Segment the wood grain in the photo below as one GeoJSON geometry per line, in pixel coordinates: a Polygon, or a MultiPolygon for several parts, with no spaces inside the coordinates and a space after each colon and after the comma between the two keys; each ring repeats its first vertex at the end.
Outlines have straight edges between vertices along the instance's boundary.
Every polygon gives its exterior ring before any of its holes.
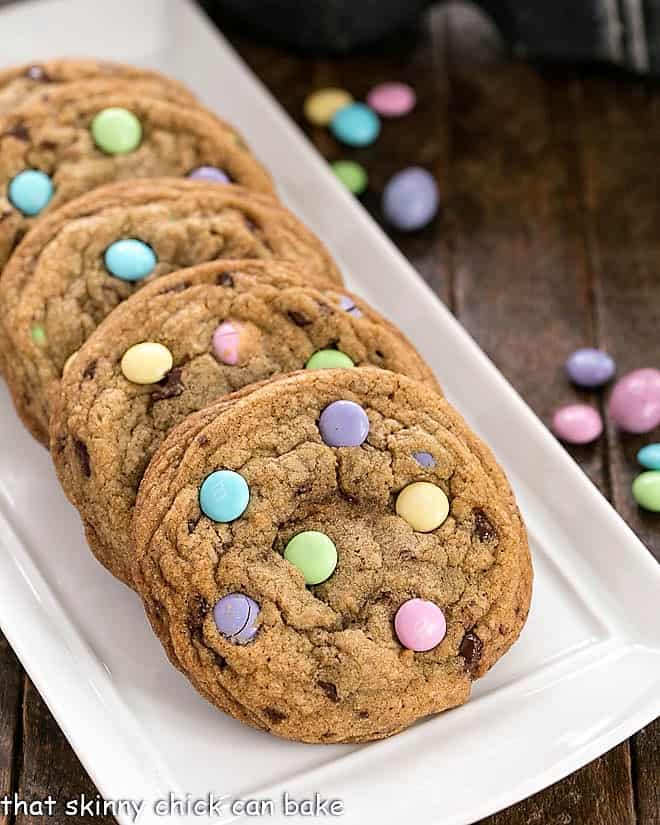
{"type": "MultiPolygon", "coordinates": [[[[19,664],[5,637],[0,633],[0,798],[11,795],[16,787],[17,773],[15,762],[17,741],[20,735],[20,728],[24,677],[19,664]]],[[[0,825],[9,825],[11,817],[0,810],[0,825]]]]}

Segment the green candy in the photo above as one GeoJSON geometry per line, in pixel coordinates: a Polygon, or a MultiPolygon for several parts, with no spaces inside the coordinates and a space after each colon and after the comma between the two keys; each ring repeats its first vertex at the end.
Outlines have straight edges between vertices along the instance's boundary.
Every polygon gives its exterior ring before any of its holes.
{"type": "Polygon", "coordinates": [[[639,506],[647,510],[655,512],[660,512],[660,471],[648,471],[640,474],[634,481],[632,485],[632,490],[633,496],[639,506]]]}
{"type": "Polygon", "coordinates": [[[312,369],[345,368],[353,367],[354,363],[349,356],[338,350],[330,349],[324,349],[316,352],[306,361],[305,369],[312,369]]]}
{"type": "Polygon", "coordinates": [[[331,539],[323,533],[316,531],[305,531],[292,538],[288,543],[284,552],[284,558],[296,567],[304,575],[306,585],[315,585],[327,580],[335,570],[337,563],[337,550],[331,539]]]}
{"type": "Polygon", "coordinates": [[[332,164],[332,170],[337,177],[352,194],[359,195],[365,191],[368,183],[368,178],[367,173],[361,165],[352,161],[337,161],[332,164]]]}
{"type": "Polygon", "coordinates": [[[31,337],[33,342],[39,346],[44,346],[47,342],[47,338],[46,333],[44,327],[40,324],[34,323],[31,328],[31,337]]]}
{"type": "Polygon", "coordinates": [[[94,118],[91,125],[91,133],[97,147],[107,154],[118,155],[131,153],[139,146],[142,138],[142,127],[140,121],[133,113],[126,109],[117,107],[112,107],[99,112],[94,118]]]}

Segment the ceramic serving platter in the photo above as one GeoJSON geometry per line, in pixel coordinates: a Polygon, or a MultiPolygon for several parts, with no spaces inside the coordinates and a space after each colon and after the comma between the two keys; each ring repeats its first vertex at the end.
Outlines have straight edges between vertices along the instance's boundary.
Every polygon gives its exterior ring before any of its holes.
{"type": "MultiPolygon", "coordinates": [[[[319,156],[201,12],[186,0],[115,0],[91,5],[85,0],[46,0],[10,6],[0,13],[0,65],[70,54],[111,58],[163,69],[191,86],[207,105],[238,126],[274,175],[284,200],[322,237],[345,270],[350,286],[397,323],[411,338],[436,371],[449,397],[492,447],[514,484],[531,536],[536,575],[532,612],[518,645],[476,686],[468,705],[424,722],[389,740],[364,746],[312,746],[282,741],[239,724],[207,705],[166,661],[134,595],[104,572],[87,551],[78,518],[60,491],[47,454],[18,424],[3,384],[0,395],[0,625],[104,797],[111,800],[144,800],[139,822],[228,822],[242,819],[234,800],[272,800],[272,814],[261,821],[297,821],[283,815],[282,798],[341,800],[347,825],[370,822],[451,825],[470,823],[547,786],[617,744],[660,714],[660,567],[455,320],[351,196],[337,182],[319,156]],[[168,815],[170,794],[181,801],[206,800],[195,814],[183,807],[184,816],[168,815]],[[223,800],[222,811],[203,815],[210,795],[223,800]]],[[[127,807],[116,806],[121,825],[134,821],[127,807]]]]}

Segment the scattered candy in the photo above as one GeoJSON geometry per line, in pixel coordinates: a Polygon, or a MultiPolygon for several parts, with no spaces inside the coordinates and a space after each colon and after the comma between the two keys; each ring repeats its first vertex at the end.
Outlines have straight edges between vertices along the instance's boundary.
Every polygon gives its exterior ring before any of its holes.
{"type": "Polygon", "coordinates": [[[633,433],[644,433],[651,430],[660,423],[660,371],[653,368],[643,368],[632,371],[621,378],[615,385],[609,403],[609,413],[620,428],[625,431],[633,433]]]}
{"type": "Polygon", "coordinates": [[[202,512],[215,522],[227,523],[239,518],[248,506],[250,493],[246,480],[237,472],[229,470],[219,470],[213,472],[205,479],[200,488],[199,497],[199,502],[202,512]]]}
{"type": "Polygon", "coordinates": [[[361,310],[356,306],[354,300],[348,296],[342,295],[340,298],[340,302],[341,308],[350,314],[357,318],[361,318],[362,314],[361,310]]]}
{"type": "Polygon", "coordinates": [[[354,364],[350,357],[338,350],[332,349],[324,349],[316,352],[309,358],[304,368],[311,369],[346,368],[353,367],[354,364]]]}
{"type": "Polygon", "coordinates": [[[348,106],[353,102],[353,98],[351,94],[345,90],[331,87],[315,91],[309,95],[305,101],[304,106],[304,113],[307,119],[313,124],[319,126],[327,126],[338,111],[348,106]]]}
{"type": "Polygon", "coordinates": [[[329,404],[322,412],[319,419],[319,428],[323,441],[331,447],[356,447],[361,445],[367,438],[369,431],[369,420],[365,411],[360,405],[352,401],[340,400],[329,404]]]}
{"type": "Polygon", "coordinates": [[[433,602],[415,597],[403,603],[397,611],[394,622],[396,635],[403,646],[411,650],[419,652],[431,650],[442,641],[446,634],[446,621],[442,610],[433,602]]]}
{"type": "Polygon", "coordinates": [[[641,473],[633,482],[632,487],[633,496],[640,507],[653,512],[660,512],[660,472],[654,470],[641,473]]]}
{"type": "Polygon", "coordinates": [[[603,351],[595,348],[582,348],[573,352],[566,361],[565,368],[569,378],[575,384],[581,387],[590,388],[600,387],[607,383],[615,374],[616,366],[612,357],[603,351]]]}
{"type": "Polygon", "coordinates": [[[382,116],[387,117],[401,117],[411,112],[416,103],[416,96],[414,90],[407,84],[399,82],[386,82],[376,86],[368,93],[367,102],[369,106],[382,116]]]}
{"type": "Polygon", "coordinates": [[[257,602],[242,593],[231,593],[221,598],[214,607],[214,619],[218,631],[236,644],[245,644],[253,639],[258,631],[256,623],[260,608],[257,602]]]}
{"type": "Polygon", "coordinates": [[[19,173],[11,181],[8,188],[8,197],[13,206],[27,217],[37,216],[48,204],[54,195],[54,188],[50,177],[42,171],[30,169],[19,173]]]}
{"type": "Polygon", "coordinates": [[[316,531],[305,531],[292,538],[288,543],[284,552],[284,558],[301,571],[308,585],[320,584],[331,576],[337,566],[337,551],[334,543],[326,534],[316,531]]]}
{"type": "Polygon", "coordinates": [[[398,495],[395,507],[397,515],[404,519],[416,532],[429,532],[437,528],[444,523],[449,513],[449,501],[443,490],[430,482],[415,482],[405,487],[398,495]]]}
{"type": "Polygon", "coordinates": [[[413,452],[413,458],[417,461],[419,465],[427,469],[435,467],[436,463],[435,459],[429,452],[423,451],[413,452]]]}
{"type": "Polygon", "coordinates": [[[340,160],[333,163],[331,168],[337,177],[351,193],[358,195],[362,194],[366,189],[368,182],[368,178],[367,173],[363,166],[353,161],[340,160]]]}
{"type": "Polygon", "coordinates": [[[552,428],[557,437],[570,444],[586,444],[592,442],[601,435],[603,428],[603,423],[599,412],[591,406],[584,404],[572,404],[560,408],[554,413],[552,421],[552,428]]]}
{"type": "Polygon", "coordinates": [[[239,345],[241,333],[241,323],[230,321],[223,321],[216,329],[213,335],[213,346],[215,354],[220,362],[230,366],[234,366],[238,364],[239,358],[239,345]]]}
{"type": "Polygon", "coordinates": [[[160,343],[150,342],[143,342],[130,347],[124,354],[121,361],[121,369],[126,379],[134,383],[143,385],[156,383],[162,380],[172,367],[173,363],[173,358],[169,349],[160,343]]]}
{"type": "Polygon", "coordinates": [[[373,143],[377,138],[380,132],[380,120],[374,111],[363,103],[353,103],[336,112],[331,121],[330,127],[336,138],[345,144],[355,147],[364,147],[373,143]]]}
{"type": "Polygon", "coordinates": [[[660,443],[653,443],[645,446],[638,451],[637,455],[637,459],[640,465],[651,470],[660,470],[660,443]]]}
{"type": "Polygon", "coordinates": [[[202,166],[192,170],[187,177],[194,180],[201,180],[216,183],[220,183],[225,184],[230,183],[230,179],[226,172],[215,167],[209,166],[202,166]]]}
{"type": "Polygon", "coordinates": [[[127,154],[133,152],[140,144],[142,137],[142,127],[138,118],[131,111],[118,107],[113,107],[101,111],[94,118],[91,125],[91,132],[95,143],[99,149],[108,154],[113,155],[127,154]]]}
{"type": "Polygon", "coordinates": [[[435,215],[439,207],[439,194],[436,182],[432,175],[425,169],[418,167],[410,167],[399,172],[390,179],[384,190],[382,201],[382,209],[387,220],[396,228],[403,231],[412,231],[420,229],[429,223],[435,215]]]}
{"type": "Polygon", "coordinates": [[[40,324],[36,323],[32,325],[30,332],[32,341],[39,346],[44,346],[47,342],[47,338],[46,333],[44,327],[40,324]]]}
{"type": "Polygon", "coordinates": [[[148,244],[136,239],[124,239],[115,242],[108,247],[104,256],[104,263],[110,274],[122,280],[132,282],[142,280],[152,273],[157,263],[157,259],[153,250],[148,244]]]}

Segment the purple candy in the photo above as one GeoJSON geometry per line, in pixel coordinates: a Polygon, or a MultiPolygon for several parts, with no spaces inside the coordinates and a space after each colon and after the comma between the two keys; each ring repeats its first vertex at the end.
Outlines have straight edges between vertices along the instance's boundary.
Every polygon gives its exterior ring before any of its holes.
{"type": "Polygon", "coordinates": [[[572,382],[579,386],[589,388],[596,388],[602,386],[612,379],[616,370],[616,365],[611,356],[601,350],[594,348],[582,348],[573,352],[567,360],[565,366],[568,376],[572,382]]]}
{"type": "Polygon", "coordinates": [[[404,231],[412,231],[420,229],[430,222],[437,212],[439,205],[439,196],[437,184],[433,176],[425,169],[418,167],[410,167],[399,172],[392,177],[387,184],[383,193],[382,206],[383,212],[388,222],[398,229],[404,231]]]}
{"type": "Polygon", "coordinates": [[[242,593],[233,593],[221,598],[214,607],[214,618],[218,631],[235,643],[244,644],[252,640],[256,634],[258,629],[255,625],[256,620],[260,610],[259,606],[254,600],[242,593]]]}
{"type": "Polygon", "coordinates": [[[349,296],[343,295],[340,298],[340,304],[342,308],[348,313],[352,315],[357,318],[362,317],[362,313],[360,309],[356,306],[353,300],[349,296]]]}
{"type": "Polygon", "coordinates": [[[216,183],[230,183],[230,179],[226,172],[215,167],[209,166],[201,166],[191,171],[188,176],[190,179],[199,180],[203,180],[216,183]]]}
{"type": "Polygon", "coordinates": [[[653,368],[643,368],[632,371],[621,378],[614,386],[609,404],[609,412],[612,418],[623,431],[634,433],[645,433],[655,428],[660,422],[660,371],[653,368]]]}
{"type": "Polygon", "coordinates": [[[369,420],[363,408],[353,401],[340,400],[332,403],[323,410],[319,419],[319,429],[324,442],[328,445],[334,447],[356,447],[361,445],[367,437],[369,432],[369,420]]]}
{"type": "Polygon", "coordinates": [[[423,451],[415,452],[414,451],[413,456],[420,465],[425,468],[431,468],[435,467],[436,463],[435,459],[429,452],[423,451]]]}

